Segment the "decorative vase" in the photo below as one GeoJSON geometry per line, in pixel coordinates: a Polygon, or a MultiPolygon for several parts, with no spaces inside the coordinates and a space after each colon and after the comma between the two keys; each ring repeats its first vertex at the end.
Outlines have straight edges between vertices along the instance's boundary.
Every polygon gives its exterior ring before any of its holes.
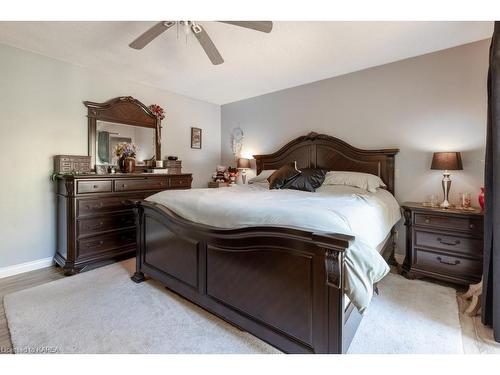
{"type": "Polygon", "coordinates": [[[123,173],[134,173],[135,171],[136,162],[135,158],[131,157],[125,157],[123,163],[124,166],[123,173]]]}
{"type": "Polygon", "coordinates": [[[121,173],[125,173],[125,156],[124,158],[123,156],[118,159],[118,169],[119,169],[121,173]]]}
{"type": "Polygon", "coordinates": [[[484,210],[484,205],[485,201],[484,194],[484,187],[482,187],[481,186],[480,191],[478,198],[479,204],[482,210],[484,210]]]}

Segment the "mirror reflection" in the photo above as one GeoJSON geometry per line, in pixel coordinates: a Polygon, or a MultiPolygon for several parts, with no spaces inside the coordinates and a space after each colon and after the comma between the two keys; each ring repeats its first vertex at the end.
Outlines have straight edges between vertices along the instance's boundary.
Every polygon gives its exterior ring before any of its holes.
{"type": "Polygon", "coordinates": [[[144,165],[146,160],[155,159],[155,136],[154,129],[150,128],[100,121],[97,121],[96,154],[96,165],[118,165],[118,158],[115,153],[117,145],[121,143],[131,143],[135,145],[136,149],[136,157],[137,165],[144,165]]]}

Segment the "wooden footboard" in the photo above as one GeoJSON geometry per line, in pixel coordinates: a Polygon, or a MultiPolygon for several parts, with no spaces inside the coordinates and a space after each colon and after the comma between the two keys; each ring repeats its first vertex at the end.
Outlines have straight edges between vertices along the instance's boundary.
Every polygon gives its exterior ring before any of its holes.
{"type": "Polygon", "coordinates": [[[355,309],[345,309],[343,288],[344,252],[354,237],[337,234],[317,233],[281,227],[255,227],[233,230],[219,229],[187,221],[163,206],[155,203],[142,201],[135,204],[138,236],[137,269],[131,280],[141,283],[147,275],[161,282],[168,288],[223,319],[245,330],[287,353],[341,353],[346,352],[361,318],[355,309]]]}

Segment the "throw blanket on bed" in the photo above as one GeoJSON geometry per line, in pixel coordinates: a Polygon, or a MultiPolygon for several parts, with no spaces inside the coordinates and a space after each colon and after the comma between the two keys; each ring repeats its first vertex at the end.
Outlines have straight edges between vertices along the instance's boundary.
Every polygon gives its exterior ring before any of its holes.
{"type": "Polygon", "coordinates": [[[376,248],[387,236],[393,226],[400,218],[399,205],[393,196],[387,191],[379,189],[374,193],[348,186],[322,186],[315,193],[293,190],[269,190],[266,183],[265,184],[239,185],[230,188],[208,189],[176,190],[163,191],[147,198],[147,200],[161,204],[188,220],[220,228],[236,228],[266,225],[288,226],[310,230],[344,234],[355,236],[354,244],[346,250],[345,293],[362,314],[368,306],[373,294],[373,285],[382,279],[389,271],[389,267],[376,248]]]}

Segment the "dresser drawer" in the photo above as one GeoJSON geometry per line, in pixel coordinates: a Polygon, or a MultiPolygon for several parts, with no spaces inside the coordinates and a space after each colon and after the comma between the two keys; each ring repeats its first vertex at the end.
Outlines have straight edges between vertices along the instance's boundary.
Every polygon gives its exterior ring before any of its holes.
{"type": "Polygon", "coordinates": [[[415,268],[440,274],[463,278],[468,277],[474,279],[480,279],[482,272],[482,258],[475,259],[471,259],[455,256],[445,255],[420,249],[416,249],[416,253],[414,265],[415,268]]]}
{"type": "Polygon", "coordinates": [[[171,177],[170,180],[170,186],[168,186],[172,189],[181,189],[190,188],[192,179],[192,178],[187,176],[185,177],[171,177]]]}
{"type": "Polygon", "coordinates": [[[78,220],[78,236],[82,236],[94,234],[101,232],[135,226],[135,217],[133,212],[128,212],[123,214],[110,214],[106,216],[78,220]]]}
{"type": "Polygon", "coordinates": [[[77,250],[78,258],[83,258],[97,255],[97,254],[121,248],[122,247],[133,247],[136,243],[136,232],[134,228],[133,230],[115,232],[108,234],[94,236],[86,239],[81,239],[77,241],[77,250]]]}
{"type": "Polygon", "coordinates": [[[482,233],[483,222],[482,219],[477,219],[469,217],[461,217],[445,216],[428,214],[420,213],[415,213],[414,223],[418,226],[424,226],[445,229],[465,231],[469,232],[482,233]]]}
{"type": "Polygon", "coordinates": [[[77,199],[77,215],[82,216],[102,213],[105,212],[122,210],[131,209],[133,205],[132,201],[137,200],[143,199],[146,195],[143,194],[134,196],[112,197],[107,197],[91,199],[77,199]]]}
{"type": "Polygon", "coordinates": [[[114,191],[120,192],[123,191],[152,190],[159,190],[168,188],[168,183],[166,178],[145,178],[143,179],[122,179],[114,181],[114,191]]]}
{"type": "Polygon", "coordinates": [[[420,247],[428,247],[467,254],[475,256],[481,256],[483,248],[483,242],[481,239],[449,235],[417,230],[415,232],[415,246],[420,247]]]}
{"type": "Polygon", "coordinates": [[[99,193],[106,192],[112,192],[112,180],[100,180],[98,181],[77,181],[77,194],[99,193]]]}

